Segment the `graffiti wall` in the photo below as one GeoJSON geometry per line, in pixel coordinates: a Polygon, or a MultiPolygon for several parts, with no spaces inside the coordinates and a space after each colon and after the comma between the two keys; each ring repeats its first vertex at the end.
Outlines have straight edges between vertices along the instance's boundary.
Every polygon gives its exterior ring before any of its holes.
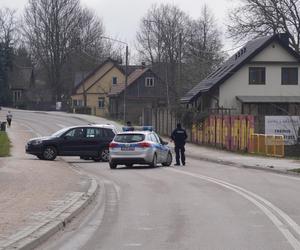
{"type": "Polygon", "coordinates": [[[233,151],[245,151],[252,152],[253,148],[253,144],[251,140],[252,136],[254,133],[254,117],[250,115],[243,115],[233,116],[223,115],[225,116],[217,115],[211,115],[202,122],[197,124],[193,124],[192,130],[192,134],[191,138],[194,143],[211,145],[217,147],[222,148],[233,151]]]}

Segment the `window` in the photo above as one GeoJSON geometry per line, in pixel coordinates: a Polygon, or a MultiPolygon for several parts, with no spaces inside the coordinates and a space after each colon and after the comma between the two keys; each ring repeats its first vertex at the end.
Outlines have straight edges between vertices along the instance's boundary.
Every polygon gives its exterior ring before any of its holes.
{"type": "Polygon", "coordinates": [[[73,106],[75,107],[79,107],[83,106],[83,101],[81,100],[73,100],[73,106]]]}
{"type": "Polygon", "coordinates": [[[154,87],[154,78],[152,77],[146,77],[145,80],[145,86],[148,87],[154,87]]]}
{"type": "Polygon", "coordinates": [[[87,128],[86,138],[87,136],[87,138],[91,138],[100,137],[100,129],[96,128],[87,128]]]}
{"type": "Polygon", "coordinates": [[[17,90],[13,91],[13,98],[14,102],[20,101],[22,96],[22,91],[20,90],[17,90]]]}
{"type": "Polygon", "coordinates": [[[98,106],[101,110],[102,109],[105,107],[105,98],[103,97],[99,97],[98,100],[98,106]]]}
{"type": "Polygon", "coordinates": [[[249,67],[249,84],[265,84],[266,77],[265,68],[266,67],[249,67]]]}
{"type": "Polygon", "coordinates": [[[117,84],[117,77],[112,77],[112,84],[117,84]]]}
{"type": "Polygon", "coordinates": [[[83,128],[76,128],[74,129],[73,129],[68,132],[67,132],[65,136],[66,136],[70,138],[75,138],[73,139],[81,138],[85,137],[85,129],[83,128]]]}
{"type": "Polygon", "coordinates": [[[296,67],[292,68],[293,67],[289,68],[282,68],[281,71],[282,81],[282,85],[297,85],[298,83],[298,68],[296,67]]]}

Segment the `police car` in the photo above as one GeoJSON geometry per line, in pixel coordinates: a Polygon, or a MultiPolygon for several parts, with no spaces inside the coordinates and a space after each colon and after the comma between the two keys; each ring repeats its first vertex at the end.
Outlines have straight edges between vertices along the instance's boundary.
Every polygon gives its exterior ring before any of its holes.
{"type": "Polygon", "coordinates": [[[170,166],[172,162],[172,156],[171,149],[167,145],[168,143],[163,141],[156,133],[152,131],[152,127],[148,126],[149,127],[124,127],[123,130],[125,132],[118,133],[113,140],[109,145],[109,164],[111,169],[115,169],[119,165],[134,166],[132,165],[137,164],[148,165],[152,167],[156,167],[158,163],[164,166],[170,166]]]}

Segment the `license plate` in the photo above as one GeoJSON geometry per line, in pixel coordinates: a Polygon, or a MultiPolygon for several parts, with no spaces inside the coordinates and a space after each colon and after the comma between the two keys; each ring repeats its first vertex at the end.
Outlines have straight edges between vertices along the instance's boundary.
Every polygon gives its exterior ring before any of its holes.
{"type": "Polygon", "coordinates": [[[136,149],[133,147],[122,147],[121,150],[124,151],[133,151],[136,149]]]}

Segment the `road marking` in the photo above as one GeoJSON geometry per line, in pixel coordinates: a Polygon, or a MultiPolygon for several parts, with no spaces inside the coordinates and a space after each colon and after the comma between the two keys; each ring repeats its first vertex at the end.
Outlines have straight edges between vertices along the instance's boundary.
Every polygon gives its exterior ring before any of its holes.
{"type": "Polygon", "coordinates": [[[262,210],[265,215],[270,219],[277,228],[285,237],[294,249],[300,249],[300,243],[294,236],[287,227],[280,219],[280,218],[286,222],[299,236],[300,234],[300,228],[298,224],[293,220],[285,213],[277,207],[267,200],[245,189],[240,187],[218,179],[210,177],[188,172],[181,170],[170,168],[166,169],[167,170],[194,177],[200,179],[205,180],[217,184],[235,192],[242,196],[248,200],[262,210]],[[272,211],[274,211],[280,216],[278,216],[272,211]]]}

